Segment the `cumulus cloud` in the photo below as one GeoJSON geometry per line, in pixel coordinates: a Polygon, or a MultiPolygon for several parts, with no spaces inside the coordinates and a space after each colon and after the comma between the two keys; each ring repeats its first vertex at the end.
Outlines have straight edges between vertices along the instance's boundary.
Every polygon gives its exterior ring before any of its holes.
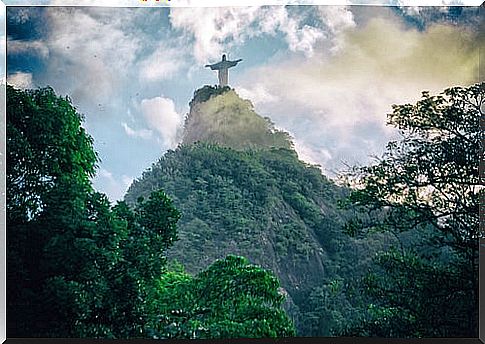
{"type": "Polygon", "coordinates": [[[341,6],[318,6],[318,12],[322,21],[332,35],[332,44],[331,51],[335,53],[340,49],[341,49],[343,44],[344,44],[342,36],[346,31],[355,28],[356,26],[353,15],[349,8],[341,6]]]}
{"type": "Polygon", "coordinates": [[[478,46],[474,35],[458,27],[442,25],[434,25],[422,32],[412,29],[406,29],[395,17],[386,19],[373,19],[361,30],[344,30],[342,36],[343,45],[334,55],[326,55],[318,51],[313,58],[294,57],[280,63],[253,69],[242,78],[239,86],[245,89],[251,89],[252,85],[257,85],[263,95],[255,105],[258,111],[266,115],[270,115],[275,122],[286,128],[291,128],[293,135],[306,148],[301,152],[314,162],[318,161],[331,170],[342,168],[344,162],[351,164],[359,162],[366,163],[370,154],[379,154],[387,142],[395,133],[386,126],[386,114],[391,112],[391,105],[417,101],[421,95],[421,91],[426,90],[437,93],[452,85],[466,85],[478,81],[478,46]],[[327,156],[340,157],[339,161],[329,160],[327,156]],[[282,98],[279,102],[272,102],[272,96],[282,98]]]}
{"type": "Polygon", "coordinates": [[[7,80],[8,84],[12,85],[18,88],[24,89],[33,88],[32,75],[31,73],[19,72],[14,72],[16,73],[12,73],[7,76],[7,80]]]}
{"type": "Polygon", "coordinates": [[[171,24],[175,29],[179,29],[193,37],[194,41],[193,53],[198,62],[204,63],[208,60],[219,56],[222,52],[224,42],[231,43],[240,42],[245,38],[248,26],[252,22],[258,17],[259,7],[222,8],[200,8],[172,8],[170,11],[170,20],[171,24]]]}
{"type": "MultiPolygon", "coordinates": [[[[259,25],[259,29],[257,34],[275,34],[280,31],[284,36],[290,50],[295,52],[299,51],[308,56],[312,55],[317,42],[328,37],[320,25],[313,26],[305,23],[307,17],[302,14],[297,14],[291,15],[286,7],[282,6],[273,6],[271,7],[265,7],[261,8],[258,19],[259,25]]],[[[309,15],[308,11],[306,14],[309,15]]]]}
{"type": "Polygon", "coordinates": [[[104,168],[100,168],[97,175],[93,181],[95,185],[99,183],[103,185],[103,193],[105,193],[112,202],[123,199],[124,195],[131,184],[133,180],[133,178],[126,175],[116,176],[110,171],[104,168]]]}
{"type": "Polygon", "coordinates": [[[79,101],[87,100],[91,103],[100,103],[116,94],[117,86],[126,77],[135,60],[137,52],[141,46],[140,39],[133,33],[124,30],[123,23],[130,17],[131,11],[123,11],[114,16],[112,12],[102,9],[88,9],[68,7],[51,7],[46,10],[46,20],[49,24],[51,33],[46,39],[46,44],[50,52],[48,69],[46,75],[48,84],[52,79],[61,90],[79,101]],[[66,74],[71,75],[70,79],[61,77],[66,74]]]}
{"type": "Polygon", "coordinates": [[[262,84],[251,85],[251,88],[237,87],[237,93],[244,99],[250,100],[252,104],[256,105],[260,104],[264,104],[281,101],[277,95],[270,94],[265,88],[262,84]]]}
{"type": "Polygon", "coordinates": [[[200,63],[219,57],[223,50],[244,42],[252,37],[266,34],[271,35],[282,34],[290,50],[296,52],[301,52],[311,57],[318,42],[333,36],[354,25],[351,12],[344,7],[320,8],[320,19],[317,23],[310,25],[308,19],[312,14],[312,9],[308,8],[298,12],[283,6],[253,6],[255,7],[181,8],[172,8],[170,12],[170,20],[173,27],[181,30],[193,39],[193,53],[196,59],[200,63]]]}
{"type": "Polygon", "coordinates": [[[154,98],[142,100],[140,105],[141,111],[148,126],[159,134],[165,147],[172,148],[177,144],[179,134],[183,121],[183,117],[176,111],[174,103],[171,99],[163,97],[156,97],[154,98]]]}
{"type": "Polygon", "coordinates": [[[318,6],[318,11],[324,22],[331,32],[335,33],[339,33],[348,29],[355,27],[355,24],[352,12],[346,7],[340,6],[318,6]]]}
{"type": "Polygon", "coordinates": [[[164,44],[161,44],[154,52],[138,63],[140,70],[140,78],[144,81],[156,82],[173,77],[185,64],[186,60],[181,58],[181,49],[168,47],[164,44]]]}
{"type": "Polygon", "coordinates": [[[152,138],[152,134],[153,134],[151,130],[143,129],[136,130],[130,127],[126,122],[122,122],[121,125],[128,136],[137,138],[148,139],[152,138]]]}

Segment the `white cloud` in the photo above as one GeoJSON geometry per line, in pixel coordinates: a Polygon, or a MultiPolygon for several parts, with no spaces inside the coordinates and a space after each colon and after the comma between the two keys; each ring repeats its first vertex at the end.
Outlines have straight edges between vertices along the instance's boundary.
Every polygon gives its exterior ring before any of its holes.
{"type": "Polygon", "coordinates": [[[344,38],[343,34],[348,30],[355,28],[356,26],[353,15],[349,8],[345,7],[337,6],[319,6],[318,10],[321,19],[324,24],[332,34],[331,40],[333,45],[331,49],[332,53],[336,53],[340,48],[341,50],[344,43],[344,38]]]}
{"type": "Polygon", "coordinates": [[[176,111],[174,103],[171,99],[162,97],[156,97],[154,98],[141,100],[141,110],[147,124],[151,128],[159,134],[163,142],[166,147],[173,148],[177,143],[179,134],[183,121],[183,117],[176,111]]]}
{"type": "Polygon", "coordinates": [[[100,168],[96,177],[95,176],[94,185],[99,184],[103,185],[103,192],[107,195],[111,202],[122,200],[128,188],[131,184],[134,178],[124,175],[116,176],[110,171],[104,168],[100,168]]]}
{"type": "Polygon", "coordinates": [[[179,8],[170,8],[170,20],[173,27],[181,30],[187,34],[189,38],[193,38],[193,54],[199,63],[203,63],[219,57],[222,52],[253,37],[265,34],[272,35],[279,33],[283,34],[290,50],[294,52],[302,52],[308,56],[312,55],[317,43],[341,32],[354,26],[352,13],[345,8],[327,9],[319,9],[322,23],[317,23],[313,26],[306,23],[308,18],[312,14],[313,8],[305,9],[305,14],[292,13],[284,6],[273,6],[267,7],[253,6],[255,7],[179,8]]]}
{"type": "Polygon", "coordinates": [[[186,61],[180,56],[184,56],[180,53],[180,49],[167,47],[162,43],[152,54],[138,63],[140,70],[140,78],[144,81],[150,81],[155,82],[171,78],[185,65],[186,61]]]}
{"type": "Polygon", "coordinates": [[[68,6],[103,6],[110,7],[133,6],[133,0],[51,0],[49,5],[68,6]]]}
{"type": "Polygon", "coordinates": [[[294,52],[299,51],[311,56],[313,53],[314,45],[320,40],[326,38],[326,35],[321,28],[303,24],[306,16],[300,15],[291,16],[286,7],[283,6],[261,7],[258,19],[259,31],[257,34],[276,34],[278,31],[284,34],[289,49],[294,52]]]}
{"type": "Polygon", "coordinates": [[[315,165],[319,165],[323,171],[328,173],[330,171],[326,171],[326,166],[333,158],[330,152],[326,149],[313,147],[305,144],[304,140],[297,139],[299,140],[294,140],[294,147],[298,154],[299,159],[311,164],[315,165]]]}
{"type": "Polygon", "coordinates": [[[478,51],[474,36],[458,27],[439,25],[434,25],[424,32],[406,28],[394,18],[385,19],[373,19],[361,30],[343,30],[341,34],[343,43],[334,54],[328,55],[318,49],[310,59],[294,56],[280,62],[249,70],[240,79],[240,89],[251,90],[254,84],[262,91],[261,97],[256,97],[255,106],[259,113],[270,114],[273,121],[285,128],[290,128],[300,148],[299,153],[311,163],[318,162],[330,170],[342,169],[342,163],[367,163],[369,154],[380,154],[387,141],[396,134],[386,123],[386,115],[392,111],[391,105],[414,102],[420,98],[423,89],[439,94],[444,88],[459,84],[466,85],[477,81],[478,69],[477,61],[478,51]],[[274,102],[272,98],[277,96],[282,101],[274,102]]]}
{"type": "Polygon", "coordinates": [[[45,41],[37,40],[30,41],[20,40],[12,40],[7,36],[7,49],[9,55],[14,54],[34,54],[38,55],[42,58],[49,58],[49,49],[45,41]]]}
{"type": "Polygon", "coordinates": [[[109,171],[103,168],[100,168],[99,172],[98,172],[100,177],[111,180],[113,180],[113,174],[109,171]]]}
{"type": "Polygon", "coordinates": [[[257,105],[263,103],[269,103],[276,102],[280,100],[278,96],[269,93],[267,89],[265,88],[263,84],[259,83],[255,85],[253,85],[249,88],[237,87],[236,90],[240,97],[244,99],[250,100],[252,104],[257,105]]]}
{"type": "Polygon", "coordinates": [[[424,1],[420,0],[397,0],[397,5],[413,8],[415,11],[419,12],[419,6],[435,6],[458,5],[463,5],[467,2],[470,7],[474,5],[471,3],[475,3],[474,7],[475,6],[479,6],[478,0],[476,2],[473,0],[428,0],[424,1]]]}
{"type": "Polygon", "coordinates": [[[33,88],[32,75],[31,73],[20,72],[16,72],[16,73],[9,74],[7,77],[7,82],[12,85],[17,87],[18,88],[24,89],[33,88]]]}
{"type": "Polygon", "coordinates": [[[131,137],[146,139],[148,139],[152,138],[152,134],[153,134],[151,130],[143,129],[136,130],[130,127],[127,123],[123,122],[121,124],[124,129],[126,134],[131,137]]]}
{"type": "Polygon", "coordinates": [[[243,41],[247,36],[249,25],[258,17],[259,7],[244,7],[232,8],[228,7],[210,8],[200,8],[172,8],[170,11],[170,21],[173,27],[182,30],[190,36],[194,36],[194,42],[193,53],[196,59],[199,63],[203,63],[209,60],[220,56],[225,45],[227,47],[234,43],[243,41]]]}
{"type": "Polygon", "coordinates": [[[287,24],[280,27],[286,34],[286,39],[288,44],[291,51],[300,51],[304,53],[308,56],[312,56],[314,51],[314,46],[318,40],[327,37],[320,29],[310,26],[306,25],[301,28],[298,28],[298,23],[293,19],[288,19],[287,24]]]}
{"type": "Polygon", "coordinates": [[[134,33],[125,31],[124,24],[135,16],[129,9],[118,11],[115,17],[112,9],[63,7],[51,7],[46,9],[47,21],[50,27],[50,33],[46,40],[46,44],[50,52],[46,83],[51,84],[51,80],[62,93],[66,93],[78,101],[85,100],[92,104],[104,103],[115,95],[122,80],[128,77],[130,69],[135,61],[137,52],[141,45],[140,38],[134,33]],[[71,78],[63,78],[67,73],[71,78]]]}
{"type": "Polygon", "coordinates": [[[345,30],[356,27],[353,16],[352,12],[346,7],[338,6],[318,6],[318,11],[325,25],[329,28],[331,32],[335,33],[339,33],[345,30]]]}
{"type": "MultiPolygon", "coordinates": [[[[270,5],[284,5],[288,4],[295,5],[312,5],[316,4],[325,5],[350,5],[355,4],[359,5],[366,4],[384,5],[386,6],[395,5],[396,1],[386,0],[334,0],[330,1],[326,0],[231,0],[231,6],[247,6],[270,5]]],[[[202,2],[199,0],[180,0],[176,1],[164,0],[148,0],[145,2],[137,2],[135,6],[142,6],[159,7],[163,6],[178,7],[226,7],[228,4],[228,0],[206,0],[202,2]]],[[[55,5],[100,6],[111,6],[115,7],[124,6],[134,6],[133,0],[51,0],[48,4],[55,5]]],[[[397,3],[406,6],[431,6],[454,5],[480,6],[482,0],[398,0],[397,3]]],[[[45,5],[45,2],[41,0],[30,0],[30,5],[45,5]]],[[[9,5],[20,1],[22,5],[26,0],[9,0],[9,5]]]]}

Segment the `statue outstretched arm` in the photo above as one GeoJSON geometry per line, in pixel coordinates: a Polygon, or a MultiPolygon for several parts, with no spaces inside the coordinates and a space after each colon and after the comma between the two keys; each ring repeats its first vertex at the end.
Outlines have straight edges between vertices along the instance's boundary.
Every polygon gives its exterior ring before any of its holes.
{"type": "Polygon", "coordinates": [[[223,63],[221,62],[220,62],[213,64],[209,64],[205,65],[205,67],[209,67],[213,70],[217,70],[223,67],[223,63]]]}
{"type": "Polygon", "coordinates": [[[231,61],[227,61],[227,67],[230,67],[228,68],[236,66],[238,63],[242,61],[242,59],[238,59],[238,60],[231,61]]]}

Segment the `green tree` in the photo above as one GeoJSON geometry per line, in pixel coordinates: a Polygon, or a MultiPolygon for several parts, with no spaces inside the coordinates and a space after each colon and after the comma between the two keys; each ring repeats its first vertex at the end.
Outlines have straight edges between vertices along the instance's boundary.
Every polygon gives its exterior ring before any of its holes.
{"type": "Polygon", "coordinates": [[[35,218],[42,208],[49,191],[61,184],[68,182],[86,189],[90,189],[89,178],[94,176],[97,159],[96,154],[92,148],[92,139],[81,126],[82,116],[78,114],[68,98],[57,97],[51,88],[28,91],[17,90],[7,84],[7,212],[9,223],[21,223],[35,218]]]}
{"type": "Polygon", "coordinates": [[[379,234],[368,240],[350,240],[341,230],[349,213],[337,208],[336,201],[349,193],[323,176],[318,168],[306,164],[299,160],[295,151],[286,149],[248,150],[241,151],[213,144],[200,142],[192,145],[182,145],[162,156],[156,163],[131,185],[125,197],[126,203],[133,204],[139,196],[146,196],[152,190],[161,188],[170,195],[179,210],[183,213],[178,228],[180,238],[168,252],[169,259],[176,259],[181,262],[189,273],[197,274],[216,259],[231,253],[246,257],[252,262],[274,272],[289,295],[284,306],[294,323],[300,336],[326,336],[333,335],[342,322],[355,314],[354,308],[357,302],[348,298],[349,288],[345,287],[344,292],[330,302],[317,302],[318,293],[311,299],[312,289],[321,287],[335,279],[344,279],[344,286],[352,283],[351,279],[360,277],[371,263],[372,253],[386,245],[386,234],[379,234]],[[320,316],[320,321],[309,320],[320,316]]]}
{"type": "Polygon", "coordinates": [[[119,246],[122,257],[120,263],[113,267],[115,274],[107,273],[111,283],[109,299],[113,316],[108,323],[115,329],[118,338],[150,337],[153,331],[151,327],[159,311],[153,305],[158,304],[156,299],[159,279],[166,271],[166,251],[176,238],[176,224],[180,217],[180,214],[166,194],[161,191],[152,192],[146,200],[140,198],[133,209],[129,208],[124,202],[119,202],[113,207],[113,212],[119,218],[125,221],[128,233],[125,241],[119,246]]]}
{"type": "Polygon", "coordinates": [[[82,118],[72,106],[69,99],[58,97],[51,88],[28,91],[21,91],[8,86],[7,91],[8,100],[7,129],[8,289],[8,337],[83,337],[102,338],[191,337],[196,328],[204,338],[242,336],[261,337],[291,335],[295,331],[280,306],[283,298],[277,291],[279,281],[274,276],[260,268],[252,266],[243,258],[230,258],[216,263],[204,273],[194,278],[184,274],[175,274],[167,270],[165,253],[177,238],[177,222],[181,215],[163,191],[151,192],[146,199],[140,198],[130,208],[124,201],[112,206],[106,196],[93,190],[90,181],[95,172],[96,155],[92,147],[92,140],[81,127],[82,118]],[[179,306],[194,314],[204,309],[203,329],[195,316],[190,318],[189,327],[174,330],[166,318],[179,317],[179,306]]]}
{"type": "Polygon", "coordinates": [[[82,118],[71,105],[68,98],[57,97],[51,88],[28,91],[21,91],[7,86],[7,167],[8,285],[8,336],[83,337],[124,338],[146,336],[145,326],[151,316],[148,295],[162,272],[165,263],[164,253],[176,237],[176,223],[180,215],[164,192],[154,192],[146,201],[140,200],[132,211],[123,202],[112,208],[105,195],[94,192],[89,179],[94,175],[96,155],[92,147],[92,140],[81,126],[82,118]]]}
{"type": "Polygon", "coordinates": [[[255,265],[251,265],[246,258],[235,256],[229,256],[215,262],[206,270],[193,277],[185,273],[181,269],[171,271],[163,275],[160,281],[159,302],[160,319],[159,326],[162,325],[159,336],[165,336],[169,338],[243,338],[280,337],[295,336],[295,331],[292,322],[281,308],[284,298],[277,278],[271,273],[255,265]]]}
{"type": "Polygon", "coordinates": [[[377,260],[381,269],[368,276],[365,282],[365,289],[374,299],[362,324],[349,332],[355,334],[390,336],[478,336],[478,250],[479,228],[479,196],[481,189],[479,170],[479,159],[484,136],[480,126],[485,96],[484,83],[465,88],[453,87],[434,97],[424,91],[422,99],[415,104],[395,105],[387,123],[399,129],[403,139],[389,143],[385,154],[373,165],[354,169],[346,176],[355,188],[348,199],[361,213],[346,227],[350,234],[355,234],[370,231],[386,231],[394,233],[402,241],[400,246],[380,255],[377,260]],[[407,244],[402,233],[412,231],[423,238],[421,247],[407,244]]]}
{"type": "Polygon", "coordinates": [[[46,317],[38,317],[44,310],[40,304],[43,282],[52,275],[52,271],[44,266],[43,259],[46,248],[53,237],[77,224],[76,218],[82,210],[83,204],[87,201],[86,194],[92,190],[88,179],[94,175],[97,158],[92,148],[92,139],[81,126],[82,117],[75,111],[68,98],[57,97],[52,89],[48,88],[31,91],[21,91],[7,85],[7,173],[6,177],[7,191],[7,225],[8,285],[7,292],[9,319],[9,335],[26,335],[48,328],[46,317]],[[55,211],[59,216],[53,222],[55,211]]]}

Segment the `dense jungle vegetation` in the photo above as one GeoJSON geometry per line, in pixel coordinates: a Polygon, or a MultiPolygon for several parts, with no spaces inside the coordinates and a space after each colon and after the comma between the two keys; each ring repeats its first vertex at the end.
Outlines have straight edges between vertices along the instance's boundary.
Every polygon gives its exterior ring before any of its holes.
{"type": "Polygon", "coordinates": [[[403,139],[389,143],[385,154],[369,166],[356,167],[342,174],[339,184],[322,175],[320,170],[299,160],[288,134],[276,129],[269,119],[258,116],[249,101],[240,99],[232,89],[206,86],[196,91],[186,120],[182,145],[162,156],[131,185],[124,200],[111,205],[106,196],[93,190],[90,179],[96,172],[98,158],[92,147],[93,139],[81,128],[82,118],[68,99],[57,96],[51,88],[21,91],[7,85],[7,312],[8,337],[180,338],[213,338],[311,336],[455,337],[477,337],[478,333],[478,258],[480,178],[479,159],[483,154],[483,104],[485,93],[483,85],[450,88],[435,97],[425,92],[416,104],[395,105],[387,123],[399,130],[403,139]]]}
{"type": "Polygon", "coordinates": [[[181,214],[163,191],[155,191],[132,207],[123,202],[111,206],[106,196],[93,190],[89,178],[95,174],[97,156],[92,147],[92,139],[81,126],[82,117],[73,108],[69,99],[56,96],[50,88],[22,92],[9,86],[7,90],[7,171],[8,337],[172,338],[282,337],[295,335],[294,326],[281,307],[284,297],[279,291],[279,282],[272,273],[252,264],[244,258],[230,255],[217,261],[195,276],[186,274],[177,267],[167,266],[166,251],[177,238],[177,222],[181,214]]]}

